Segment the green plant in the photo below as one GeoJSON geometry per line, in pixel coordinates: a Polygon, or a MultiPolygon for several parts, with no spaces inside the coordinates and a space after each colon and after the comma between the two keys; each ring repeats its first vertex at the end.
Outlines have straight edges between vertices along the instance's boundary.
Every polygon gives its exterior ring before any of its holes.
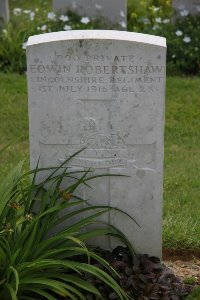
{"type": "Polygon", "coordinates": [[[200,74],[200,38],[199,34],[200,28],[200,15],[194,16],[189,15],[178,19],[174,25],[174,29],[171,35],[169,31],[166,31],[166,37],[168,40],[168,45],[169,49],[168,54],[168,60],[170,61],[182,70],[187,73],[196,74],[200,74]]]}
{"type": "Polygon", "coordinates": [[[129,4],[128,17],[128,30],[130,31],[134,31],[144,33],[154,34],[155,30],[159,27],[170,23],[170,21],[172,14],[172,9],[170,3],[169,4],[170,1],[161,0],[155,1],[157,0],[141,0],[143,1],[139,1],[139,3],[135,2],[130,2],[129,4]]]}
{"type": "Polygon", "coordinates": [[[189,276],[191,277],[187,277],[182,281],[186,284],[193,285],[194,284],[198,281],[197,280],[195,277],[189,276]]]}
{"type": "MultiPolygon", "coordinates": [[[[187,15],[175,20],[174,13],[170,0],[128,0],[128,31],[131,31],[163,36],[167,39],[168,50],[167,54],[168,70],[178,73],[176,71],[192,74],[199,74],[200,70],[200,39],[199,35],[200,25],[200,15],[194,16],[187,15]]],[[[44,4],[39,1],[30,2],[22,0],[18,2],[19,7],[15,7],[16,3],[12,3],[13,10],[11,12],[11,18],[9,23],[4,28],[0,29],[0,66],[1,70],[23,73],[26,69],[26,60],[25,55],[26,43],[29,36],[39,34],[66,30],[89,29],[110,29],[109,25],[105,23],[103,19],[92,20],[87,17],[83,18],[69,11],[66,15],[57,15],[49,10],[51,6],[51,2],[46,0],[44,4]]],[[[114,27],[119,30],[119,24],[114,27]]]]}
{"type": "Polygon", "coordinates": [[[82,172],[72,172],[66,165],[73,156],[57,168],[37,169],[21,176],[22,163],[15,167],[1,183],[0,188],[0,276],[0,300],[10,300],[47,299],[51,300],[58,299],[86,299],[85,293],[89,292],[96,295],[97,299],[102,299],[100,292],[91,284],[85,280],[84,275],[88,273],[93,275],[101,280],[114,290],[120,299],[128,299],[125,293],[119,286],[113,277],[117,278],[117,274],[111,266],[102,258],[86,247],[85,241],[98,235],[111,235],[120,238],[131,250],[131,246],[124,235],[117,229],[96,220],[103,214],[109,212],[112,208],[105,206],[92,206],[76,195],[77,188],[81,185],[89,186],[88,182],[98,176],[92,176],[90,170],[82,172]],[[35,181],[38,173],[46,171],[52,171],[43,182],[36,185],[35,181]],[[32,175],[32,180],[29,186],[23,186],[24,177],[32,175]],[[106,271],[102,270],[89,262],[92,259],[103,265],[106,271]],[[63,179],[72,182],[61,191],[60,189],[63,179]],[[103,226],[95,230],[87,226],[96,222],[103,226]],[[69,225],[60,230],[56,227],[67,221],[71,221],[69,225]],[[80,255],[85,257],[85,262],[81,262],[77,259],[80,255]],[[75,216],[79,216],[81,220],[71,223],[75,216]],[[85,212],[89,213],[85,219],[82,218],[85,212]],[[65,215],[59,214],[65,209],[65,215]],[[58,233],[53,232],[57,228],[58,233]],[[87,227],[87,230],[81,230],[87,227]]]}
{"type": "Polygon", "coordinates": [[[200,39],[199,35],[200,27],[200,15],[193,16],[188,14],[186,10],[183,12],[187,15],[179,17],[180,18],[175,17],[175,12],[171,9],[170,1],[161,0],[153,1],[141,1],[139,7],[130,9],[128,13],[128,30],[166,37],[167,41],[167,48],[168,46],[167,56],[168,70],[180,70],[185,73],[194,74],[199,74],[200,70],[200,39]]]}
{"type": "Polygon", "coordinates": [[[200,298],[200,286],[196,287],[193,289],[193,290],[192,294],[185,299],[186,300],[199,300],[200,298]]]}
{"type": "MultiPolygon", "coordinates": [[[[3,27],[5,28],[0,28],[0,66],[1,70],[6,71],[17,72],[21,73],[25,72],[26,68],[26,43],[29,36],[46,33],[53,32],[62,31],[66,31],[74,29],[77,30],[88,29],[109,28],[109,25],[105,23],[104,19],[99,19],[91,20],[86,17],[81,17],[70,11],[67,15],[61,15],[50,12],[45,8],[41,7],[32,9],[23,9],[19,7],[15,7],[12,12],[10,21],[3,27]]],[[[116,27],[120,25],[116,25],[116,27]]]]}

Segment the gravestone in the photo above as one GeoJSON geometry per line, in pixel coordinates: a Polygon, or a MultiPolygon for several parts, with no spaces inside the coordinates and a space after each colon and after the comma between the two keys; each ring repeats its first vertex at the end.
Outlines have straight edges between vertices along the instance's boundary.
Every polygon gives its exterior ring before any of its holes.
{"type": "Polygon", "coordinates": [[[172,3],[173,7],[177,12],[179,17],[180,16],[186,16],[187,14],[187,12],[193,15],[198,14],[200,14],[200,0],[173,0],[172,3]]]}
{"type": "Polygon", "coordinates": [[[59,12],[64,14],[68,10],[69,10],[73,11],[81,16],[90,18],[103,17],[107,22],[116,25],[114,24],[119,24],[121,28],[125,30],[126,29],[127,21],[127,0],[53,0],[53,7],[54,11],[59,12]]]}
{"type": "Polygon", "coordinates": [[[5,22],[9,21],[9,9],[8,0],[0,0],[0,22],[5,22]]]}
{"type": "MultiPolygon", "coordinates": [[[[114,225],[125,233],[137,251],[161,256],[162,196],[163,164],[163,137],[164,117],[166,44],[164,38],[144,34],[116,31],[87,30],[81,31],[60,32],[38,35],[29,38],[27,48],[27,63],[29,106],[30,152],[31,168],[35,167],[40,156],[40,166],[45,167],[60,164],[70,156],[80,149],[86,148],[77,157],[73,158],[69,164],[73,170],[86,170],[93,167],[98,174],[123,174],[129,177],[115,176],[103,177],[92,182],[93,190],[86,188],[83,192],[85,198],[91,200],[92,204],[110,205],[123,210],[128,213],[139,223],[140,227],[127,217],[118,213],[113,212],[106,216],[106,221],[114,225]]],[[[105,247],[114,247],[117,242],[110,237],[100,244],[105,247]]]]}

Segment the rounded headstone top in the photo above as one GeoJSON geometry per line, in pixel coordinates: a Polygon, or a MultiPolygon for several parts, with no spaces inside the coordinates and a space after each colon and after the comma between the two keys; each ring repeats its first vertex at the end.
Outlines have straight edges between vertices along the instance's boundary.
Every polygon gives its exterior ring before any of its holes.
{"type": "Polygon", "coordinates": [[[141,43],[154,45],[164,47],[166,47],[166,39],[163,37],[139,33],[122,31],[106,30],[73,30],[71,31],[64,31],[56,32],[41,34],[29,37],[28,41],[27,46],[31,46],[33,45],[46,43],[59,41],[74,40],[80,39],[85,40],[83,39],[102,40],[113,40],[128,41],[141,43]]]}

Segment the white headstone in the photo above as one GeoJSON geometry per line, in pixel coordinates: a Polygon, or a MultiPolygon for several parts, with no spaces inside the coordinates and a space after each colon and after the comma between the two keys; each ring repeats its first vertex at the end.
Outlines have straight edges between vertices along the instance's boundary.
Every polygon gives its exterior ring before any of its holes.
{"type": "MultiPolygon", "coordinates": [[[[85,190],[85,197],[91,199],[93,204],[107,204],[121,209],[129,213],[140,224],[141,229],[132,221],[124,216],[116,213],[109,214],[106,221],[116,226],[125,233],[138,252],[161,256],[162,196],[163,164],[163,137],[164,119],[166,43],[164,38],[144,34],[116,31],[76,31],[52,33],[35,36],[29,38],[27,47],[29,108],[30,150],[31,168],[35,167],[40,156],[40,167],[58,165],[77,150],[87,148],[69,163],[75,170],[80,169],[95,168],[99,174],[125,174],[131,177],[107,177],[94,180],[91,184],[95,190],[85,190]]],[[[104,246],[115,247],[115,241],[109,239],[104,246]]]]}
{"type": "Polygon", "coordinates": [[[1,21],[5,22],[9,21],[9,7],[8,0],[0,0],[0,22],[3,22],[1,21]]]}
{"type": "Polygon", "coordinates": [[[179,16],[185,16],[189,13],[193,15],[198,14],[200,14],[200,0],[173,0],[172,3],[173,7],[177,12],[179,16]]]}
{"type": "Polygon", "coordinates": [[[108,23],[115,24],[119,24],[121,28],[125,30],[126,29],[127,21],[127,0],[53,0],[53,9],[57,12],[64,13],[68,10],[74,11],[75,12],[81,16],[86,17],[92,18],[99,17],[103,17],[108,23]]]}

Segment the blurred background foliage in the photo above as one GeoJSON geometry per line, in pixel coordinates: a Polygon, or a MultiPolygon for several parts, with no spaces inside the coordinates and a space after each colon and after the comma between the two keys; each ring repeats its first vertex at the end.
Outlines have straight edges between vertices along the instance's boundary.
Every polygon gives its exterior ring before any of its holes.
{"type": "MultiPolygon", "coordinates": [[[[172,9],[171,0],[128,0],[128,19],[127,30],[131,32],[138,32],[166,37],[168,49],[167,56],[167,66],[168,74],[178,75],[182,73],[199,75],[200,69],[200,14],[193,16],[184,10],[185,15],[179,18],[175,17],[176,12],[172,9]]],[[[87,16],[83,18],[71,12],[67,12],[64,16],[55,15],[52,11],[51,0],[42,1],[38,0],[33,1],[29,0],[10,0],[10,22],[1,27],[0,32],[0,67],[2,71],[9,71],[23,73],[26,69],[26,60],[25,56],[26,42],[29,36],[42,33],[66,30],[99,29],[120,29],[120,25],[116,24],[113,28],[102,19],[90,20],[87,16]]]]}

